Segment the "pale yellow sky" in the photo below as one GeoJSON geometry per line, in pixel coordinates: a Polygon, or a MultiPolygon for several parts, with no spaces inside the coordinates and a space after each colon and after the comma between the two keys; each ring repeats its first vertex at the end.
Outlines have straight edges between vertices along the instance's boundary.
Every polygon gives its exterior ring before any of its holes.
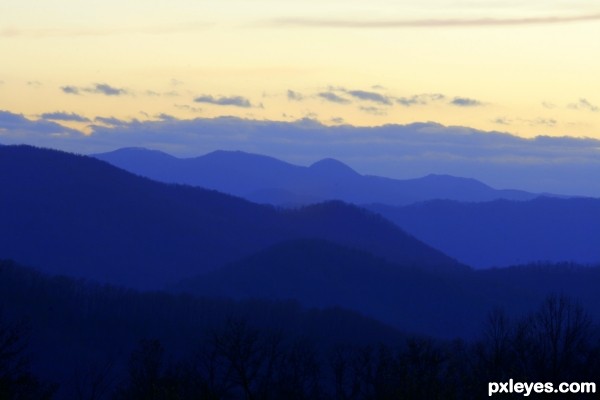
{"type": "Polygon", "coordinates": [[[330,124],[374,125],[428,121],[510,132],[525,136],[544,134],[600,137],[600,43],[600,6],[590,2],[549,0],[528,2],[484,0],[476,1],[426,0],[397,2],[389,0],[359,1],[224,0],[219,2],[139,0],[126,1],[22,0],[0,4],[0,109],[36,118],[42,114],[57,111],[79,114],[91,120],[98,116],[112,116],[124,119],[151,119],[162,113],[179,118],[208,117],[227,115],[274,120],[293,120],[309,116],[330,124]],[[98,88],[101,83],[117,91],[113,96],[98,88]],[[65,86],[76,90],[79,94],[65,93],[65,86]],[[288,98],[288,90],[295,91],[295,99],[288,98]],[[204,96],[205,102],[193,101],[204,96]]]}

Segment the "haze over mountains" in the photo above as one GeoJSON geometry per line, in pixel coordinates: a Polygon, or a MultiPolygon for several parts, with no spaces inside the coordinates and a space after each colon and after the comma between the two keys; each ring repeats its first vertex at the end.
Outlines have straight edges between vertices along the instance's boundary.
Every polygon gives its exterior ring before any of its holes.
{"type": "Polygon", "coordinates": [[[487,201],[497,199],[525,200],[536,198],[536,194],[515,190],[497,190],[473,179],[460,178],[444,175],[430,175],[416,179],[401,180],[361,175],[346,165],[334,159],[324,159],[306,167],[297,166],[270,157],[242,152],[216,151],[199,157],[180,159],[158,151],[136,148],[126,148],[107,153],[97,154],[93,156],[131,172],[157,180],[172,183],[183,183],[212,189],[242,197],[256,202],[283,205],[296,205],[336,199],[357,204],[378,203],[394,205],[404,205],[432,199],[447,199],[461,201],[487,201]]]}
{"type": "MultiPolygon", "coordinates": [[[[72,390],[91,387],[106,364],[120,381],[107,384],[112,391],[124,386],[129,368],[144,357],[153,362],[162,342],[176,358],[186,360],[161,382],[166,388],[184,382],[194,385],[206,376],[188,356],[212,362],[212,349],[226,359],[232,346],[260,337],[252,351],[260,356],[280,342],[285,350],[307,340],[315,345],[313,355],[326,365],[352,346],[396,346],[399,350],[377,347],[383,361],[397,356],[408,377],[396,384],[408,383],[420,363],[447,354],[440,367],[451,371],[456,360],[464,367],[465,350],[473,362],[481,359],[480,344],[470,346],[496,322],[508,325],[512,341],[525,329],[525,350],[548,336],[533,320],[555,309],[536,310],[542,304],[568,307],[567,317],[575,315],[589,334],[585,343],[598,343],[587,321],[600,321],[599,200],[583,198],[544,198],[462,202],[438,199],[401,206],[370,204],[364,208],[337,200],[290,208],[260,204],[205,188],[154,181],[128,172],[96,158],[25,146],[0,146],[0,310],[0,330],[23,318],[33,328],[30,345],[36,360],[31,366],[35,374],[63,386],[56,399],[73,399],[72,390]],[[469,268],[528,262],[538,260],[561,261],[478,270],[469,268]],[[490,315],[505,315],[502,320],[492,320],[490,315]],[[438,338],[439,342],[425,340],[422,335],[438,338]],[[592,265],[586,266],[565,262],[571,260],[592,265]],[[133,347],[141,339],[141,351],[133,347]],[[200,342],[200,353],[192,353],[200,342]],[[492,314],[501,308],[506,314],[492,314]],[[467,342],[449,341],[460,337],[467,342]]],[[[351,185],[406,201],[412,189],[421,197],[460,190],[493,196],[507,195],[470,180],[434,176],[408,182],[361,176],[336,160],[324,160],[304,169],[255,155],[217,152],[207,156],[214,174],[213,183],[251,191],[260,183],[259,173],[272,185],[282,182],[281,167],[308,190],[299,196],[360,196],[351,185]],[[253,162],[231,166],[228,160],[240,157],[253,162]],[[218,169],[211,158],[223,162],[218,169]]],[[[331,390],[335,372],[321,375],[331,390]]],[[[440,397],[409,394],[406,398],[427,399],[440,397]]],[[[444,388],[455,376],[444,376],[444,388]]],[[[360,347],[351,360],[366,352],[360,347]]],[[[294,371],[290,364],[279,372],[294,371]]],[[[468,369],[461,372],[465,377],[473,375],[468,369]]],[[[579,368],[590,370],[586,360],[579,368]]],[[[170,155],[153,154],[171,161],[170,155]]],[[[156,163],[159,174],[163,164],[156,163]]]]}
{"type": "Polygon", "coordinates": [[[418,179],[398,180],[359,174],[341,162],[331,159],[324,159],[308,167],[300,167],[269,157],[241,152],[216,151],[200,157],[180,159],[161,152],[138,148],[128,148],[94,156],[137,174],[166,182],[176,182],[212,188],[257,202],[281,205],[295,205],[313,203],[329,199],[339,199],[360,205],[380,214],[411,234],[466,264],[476,268],[500,267],[540,261],[561,262],[566,261],[587,264],[600,263],[600,199],[572,198],[544,195],[544,200],[537,194],[514,190],[497,190],[475,180],[444,175],[429,175],[418,179]]]}
{"type": "Polygon", "coordinates": [[[159,288],[184,278],[208,271],[282,241],[298,238],[318,238],[365,250],[396,263],[425,269],[462,270],[466,268],[440,252],[418,241],[382,218],[353,206],[337,202],[327,203],[296,210],[280,210],[201,188],[160,183],[136,176],[94,158],[23,146],[5,146],[0,149],[0,186],[5,194],[0,199],[0,257],[9,258],[47,271],[142,288],[159,288]]]}
{"type": "Polygon", "coordinates": [[[403,207],[396,207],[384,205],[368,205],[368,209],[379,213],[420,239],[462,262],[475,268],[500,267],[540,261],[560,262],[569,261],[585,264],[598,264],[600,260],[600,199],[588,198],[561,199],[557,198],[541,197],[533,200],[521,202],[502,200],[480,203],[467,203],[439,200],[426,202],[403,207]]]}
{"type": "Polygon", "coordinates": [[[436,272],[399,266],[367,253],[320,240],[295,240],[276,245],[211,272],[182,282],[177,288],[186,292],[205,296],[241,299],[262,298],[272,300],[294,299],[309,307],[331,307],[338,306],[358,311],[406,332],[418,332],[449,339],[457,337],[472,338],[483,325],[489,312],[495,308],[510,310],[510,316],[519,316],[531,312],[547,295],[559,293],[576,299],[590,311],[594,318],[600,318],[600,292],[596,289],[600,279],[600,266],[586,268],[571,264],[545,264],[497,269],[457,271],[443,274],[436,272]]]}
{"type": "MultiPolygon", "coordinates": [[[[449,335],[461,335],[476,328],[463,322],[465,316],[478,314],[475,324],[495,302],[506,303],[505,292],[521,299],[521,290],[491,288],[479,283],[466,264],[478,267],[521,264],[539,260],[597,263],[600,258],[598,251],[600,200],[544,198],[524,201],[500,200],[478,204],[439,200],[398,207],[379,205],[368,206],[435,247],[415,239],[390,222],[358,207],[334,200],[296,209],[279,209],[197,187],[155,182],[122,170],[94,158],[25,146],[0,146],[0,182],[5,194],[0,200],[1,227],[0,257],[13,259],[52,274],[62,274],[139,288],[162,288],[169,286],[204,295],[243,298],[297,299],[307,306],[343,306],[366,313],[403,329],[436,332],[452,323],[433,309],[445,302],[456,327],[447,329],[449,335]],[[429,307],[428,318],[422,319],[423,310],[429,307]],[[443,249],[451,258],[435,248],[443,249]]],[[[316,170],[331,181],[360,180],[364,178],[335,160],[325,160],[307,168],[292,166],[270,158],[245,154],[217,152],[193,162],[223,162],[217,171],[228,170],[230,186],[245,185],[250,190],[258,173],[266,173],[266,182],[278,182],[280,167],[304,177],[316,170]],[[228,162],[231,157],[249,159],[246,169],[228,162]]],[[[159,152],[155,155],[171,161],[182,162],[159,152]]],[[[153,164],[161,172],[161,164],[153,164]]]]}

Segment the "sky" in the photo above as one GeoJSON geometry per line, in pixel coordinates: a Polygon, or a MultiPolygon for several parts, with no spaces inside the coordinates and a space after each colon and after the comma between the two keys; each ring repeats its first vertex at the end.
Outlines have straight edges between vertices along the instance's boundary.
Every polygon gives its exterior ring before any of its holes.
{"type": "MultiPolygon", "coordinates": [[[[600,139],[600,3],[590,1],[438,0],[304,0],[223,0],[216,2],[193,0],[89,0],[4,0],[0,5],[0,110],[38,126],[56,124],[51,133],[55,139],[79,132],[90,141],[81,141],[80,151],[92,150],[93,135],[103,129],[115,129],[115,122],[143,125],[169,120],[183,123],[174,127],[173,135],[182,135],[181,129],[188,121],[230,117],[247,120],[296,123],[308,119],[329,127],[351,126],[364,128],[430,122],[449,127],[465,127],[487,132],[505,132],[527,140],[540,136],[600,139]]],[[[0,143],[22,142],[41,145],[40,132],[17,128],[13,125],[0,125],[0,143]]],[[[208,146],[186,149],[186,153],[201,154],[208,146]]],[[[256,151],[265,153],[270,149],[257,147],[256,151]]],[[[248,148],[248,139],[238,147],[248,148]]],[[[169,141],[160,143],[166,149],[169,141]]]]}

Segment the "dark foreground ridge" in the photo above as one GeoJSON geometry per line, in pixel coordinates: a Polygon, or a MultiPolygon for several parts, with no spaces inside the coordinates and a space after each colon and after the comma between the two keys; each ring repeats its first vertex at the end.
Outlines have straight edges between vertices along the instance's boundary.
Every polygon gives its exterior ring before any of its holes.
{"type": "Polygon", "coordinates": [[[594,322],[580,305],[565,296],[552,296],[545,299],[530,313],[518,319],[500,310],[491,311],[473,341],[446,341],[403,335],[384,325],[340,309],[304,310],[292,302],[245,301],[239,302],[154,293],[140,293],[130,290],[75,281],[64,277],[48,277],[10,262],[0,261],[0,305],[5,311],[0,317],[0,399],[122,399],[135,400],[160,399],[350,399],[479,400],[487,397],[488,382],[506,382],[509,378],[520,382],[594,382],[600,374],[600,338],[594,322]]]}

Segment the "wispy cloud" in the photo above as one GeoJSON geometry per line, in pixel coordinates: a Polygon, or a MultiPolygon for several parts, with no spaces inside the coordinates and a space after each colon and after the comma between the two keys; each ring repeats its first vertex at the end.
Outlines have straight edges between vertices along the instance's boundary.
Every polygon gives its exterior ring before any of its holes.
{"type": "Polygon", "coordinates": [[[388,97],[379,93],[361,90],[350,90],[345,92],[349,94],[349,95],[360,100],[373,102],[385,105],[392,105],[392,100],[388,97]]]}
{"type": "Polygon", "coordinates": [[[319,92],[317,96],[327,101],[339,104],[349,104],[352,102],[351,101],[347,99],[342,97],[331,91],[327,91],[329,92],[319,92]]]}
{"type": "Polygon", "coordinates": [[[80,87],[69,85],[59,88],[66,94],[80,95],[83,92],[96,94],[100,94],[108,96],[119,96],[129,94],[127,90],[122,88],[118,88],[105,83],[97,83],[90,87],[80,87]]]}
{"type": "Polygon", "coordinates": [[[367,29],[390,28],[424,28],[447,27],[476,27],[501,26],[541,25],[570,23],[592,21],[600,21],[600,13],[594,13],[572,16],[549,16],[514,18],[495,18],[491,17],[479,18],[460,18],[438,19],[388,19],[366,20],[334,19],[308,18],[280,18],[267,21],[263,23],[271,26],[290,27],[323,28],[354,28],[367,29]]]}
{"type": "Polygon", "coordinates": [[[415,95],[408,97],[399,97],[395,99],[396,103],[406,107],[410,107],[416,105],[426,105],[432,102],[444,100],[446,97],[445,95],[437,93],[430,94],[423,94],[415,95]]]}
{"type": "Polygon", "coordinates": [[[188,111],[195,113],[200,113],[204,110],[201,109],[203,108],[195,107],[185,104],[174,104],[174,106],[175,108],[183,110],[188,111]]]}
{"type": "Polygon", "coordinates": [[[504,125],[506,126],[516,124],[526,124],[530,126],[542,126],[547,128],[551,128],[555,127],[558,123],[557,119],[540,117],[533,119],[527,119],[521,118],[511,119],[507,117],[498,117],[492,120],[493,123],[500,125],[504,125]]]}
{"type": "Polygon", "coordinates": [[[75,113],[59,112],[54,112],[48,113],[41,114],[41,118],[48,120],[62,121],[81,122],[89,122],[91,121],[87,118],[75,113]]]}
{"type": "Polygon", "coordinates": [[[581,98],[578,102],[574,103],[570,103],[567,107],[570,109],[579,110],[583,110],[587,111],[596,112],[600,111],[599,107],[591,103],[586,99],[585,98],[581,98]]]}
{"type": "Polygon", "coordinates": [[[513,121],[510,119],[506,117],[498,117],[494,119],[493,118],[492,122],[499,125],[511,125],[513,121]]]}
{"type": "Polygon", "coordinates": [[[462,107],[473,107],[482,106],[483,104],[481,101],[474,99],[463,97],[454,97],[450,102],[451,105],[462,107]]]}
{"type": "Polygon", "coordinates": [[[69,94],[78,95],[80,94],[79,88],[78,88],[74,86],[66,85],[68,86],[63,86],[60,88],[65,94],[69,94]]]}
{"type": "Polygon", "coordinates": [[[169,114],[163,113],[161,113],[157,115],[156,114],[155,118],[162,121],[174,121],[178,119],[169,114]]]}
{"type": "Polygon", "coordinates": [[[554,127],[559,122],[555,119],[538,117],[540,118],[537,118],[532,120],[528,120],[529,124],[533,126],[537,126],[554,127]]]}
{"type": "Polygon", "coordinates": [[[143,94],[150,97],[163,97],[161,96],[177,97],[181,95],[175,90],[173,90],[165,92],[159,92],[152,90],[146,90],[143,94]]]}
{"type": "Polygon", "coordinates": [[[195,98],[193,102],[200,103],[204,103],[222,106],[233,106],[237,107],[248,108],[252,107],[251,103],[247,98],[240,96],[231,96],[229,97],[225,96],[215,97],[211,95],[202,95],[195,98]]]}
{"type": "Polygon", "coordinates": [[[300,93],[292,90],[288,90],[287,93],[287,99],[291,101],[302,101],[304,98],[304,96],[300,93]]]}
{"type": "Polygon", "coordinates": [[[94,122],[100,123],[106,125],[113,126],[117,126],[124,125],[128,122],[115,118],[116,117],[103,117],[99,116],[94,119],[94,122]]]}
{"type": "Polygon", "coordinates": [[[364,112],[369,114],[378,116],[387,115],[387,114],[386,110],[378,107],[368,106],[362,106],[358,108],[364,112]]]}
{"type": "Polygon", "coordinates": [[[101,83],[103,84],[95,84],[94,87],[85,89],[84,90],[88,92],[106,95],[107,96],[118,96],[123,95],[128,93],[125,89],[119,88],[114,87],[107,84],[101,83]]]}

